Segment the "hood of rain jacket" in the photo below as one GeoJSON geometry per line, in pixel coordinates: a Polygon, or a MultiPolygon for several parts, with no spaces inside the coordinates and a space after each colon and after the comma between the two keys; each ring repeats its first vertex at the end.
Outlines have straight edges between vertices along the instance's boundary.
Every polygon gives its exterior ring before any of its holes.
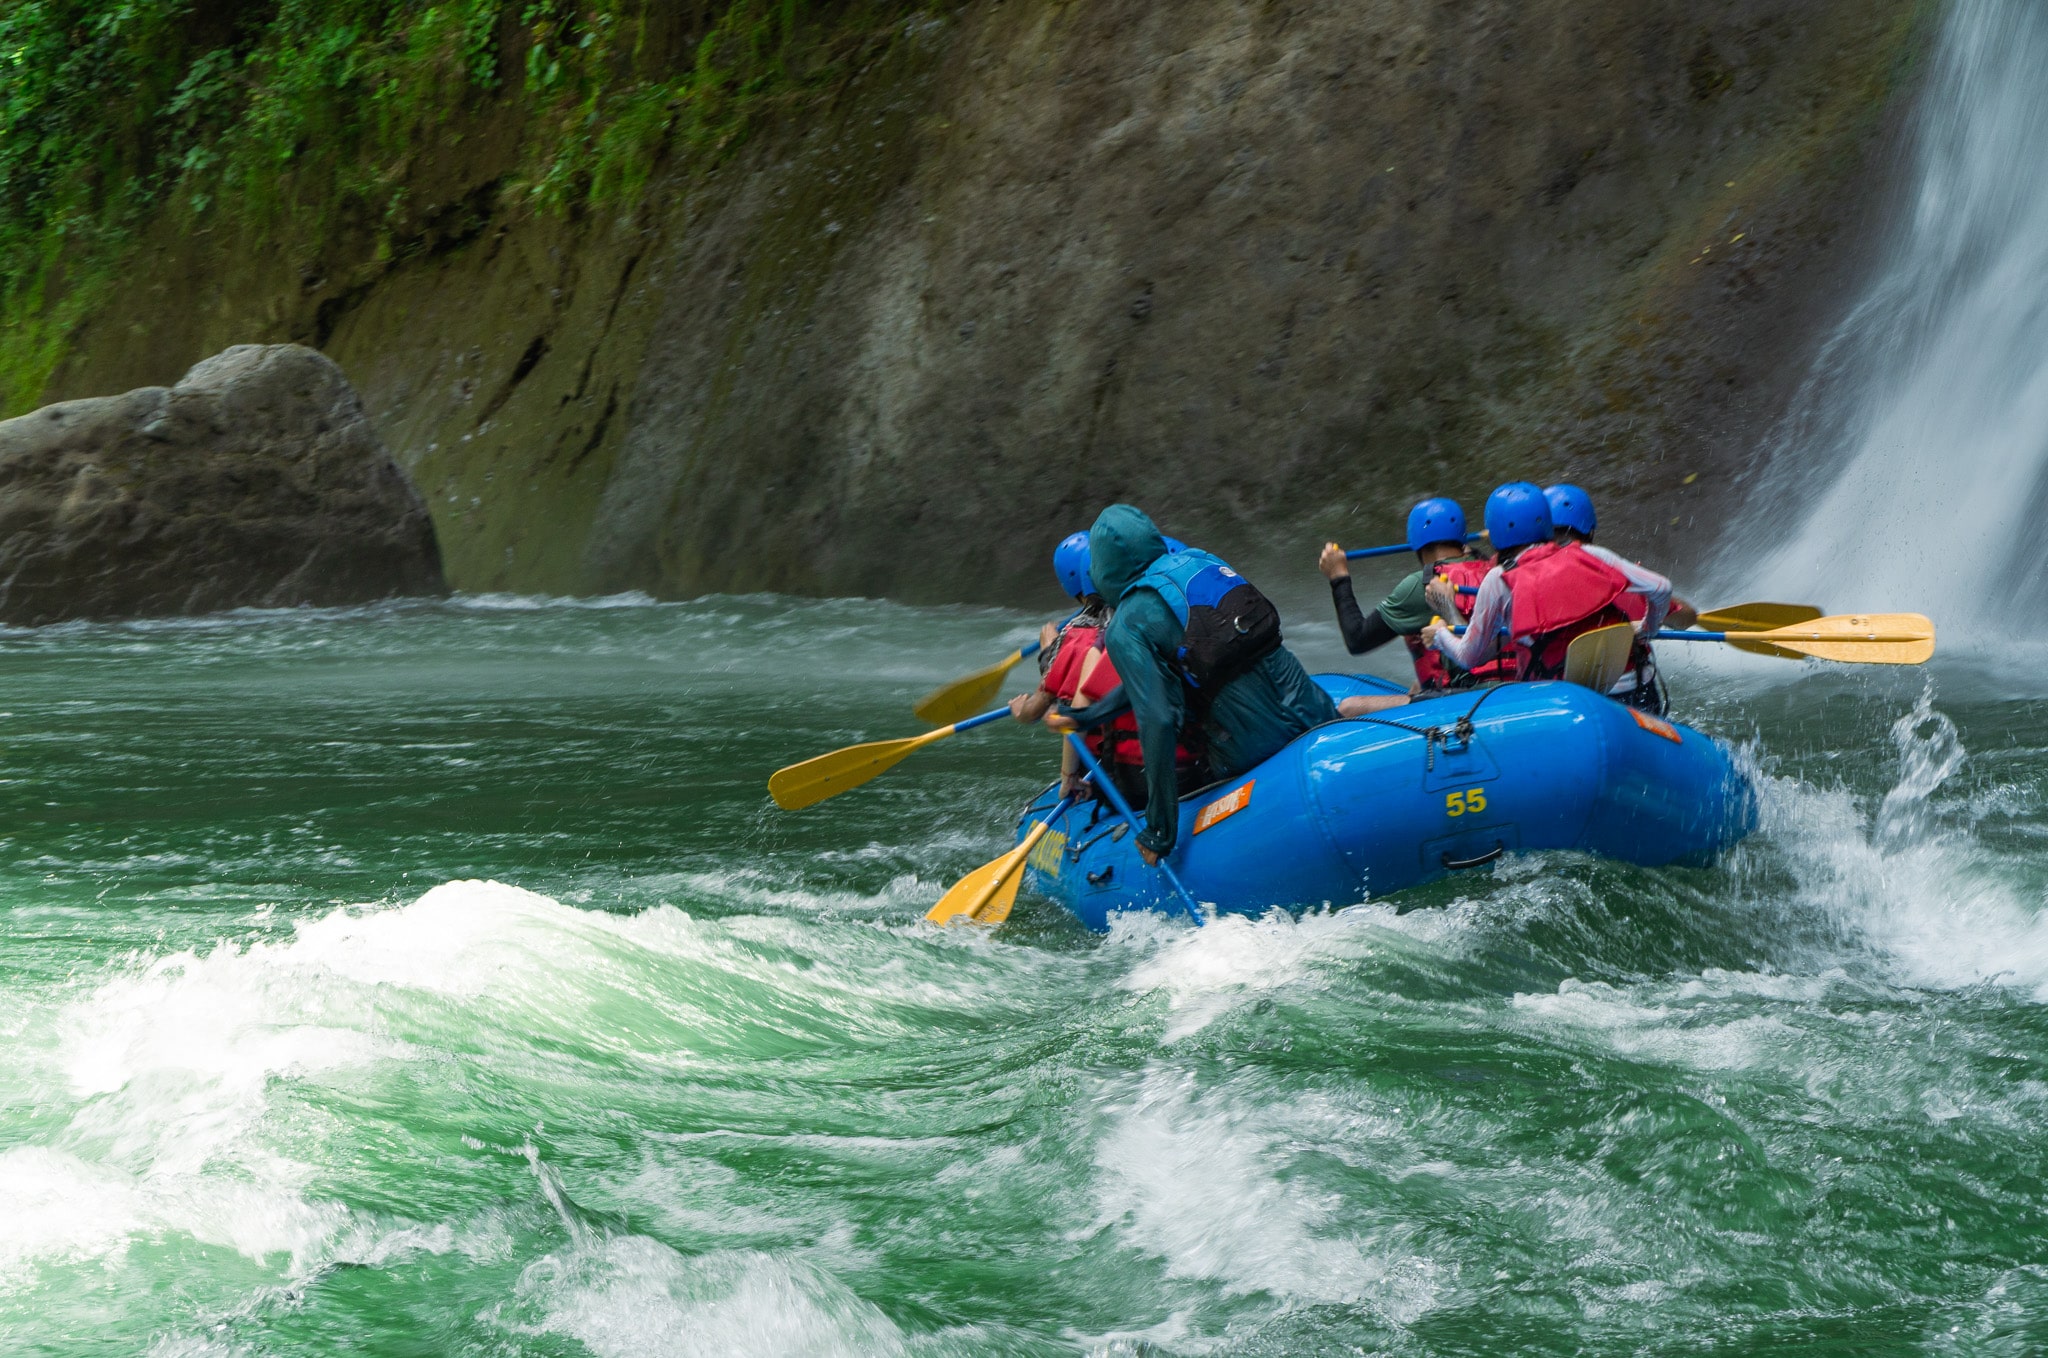
{"type": "Polygon", "coordinates": [[[1152,520],[1141,510],[1127,504],[1113,504],[1101,512],[1090,531],[1090,572],[1103,597],[1113,605],[1120,597],[1166,549],[1162,535],[1152,520]]]}

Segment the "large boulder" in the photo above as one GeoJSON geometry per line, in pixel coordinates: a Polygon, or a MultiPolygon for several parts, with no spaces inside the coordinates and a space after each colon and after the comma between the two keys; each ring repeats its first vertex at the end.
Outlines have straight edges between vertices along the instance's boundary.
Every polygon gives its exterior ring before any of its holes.
{"type": "Polygon", "coordinates": [[[296,345],[233,347],[193,367],[176,385],[56,404],[0,424],[0,619],[14,624],[196,613],[243,606],[344,605],[395,596],[446,593],[433,526],[413,483],[384,448],[341,368],[314,349],[296,345]]]}

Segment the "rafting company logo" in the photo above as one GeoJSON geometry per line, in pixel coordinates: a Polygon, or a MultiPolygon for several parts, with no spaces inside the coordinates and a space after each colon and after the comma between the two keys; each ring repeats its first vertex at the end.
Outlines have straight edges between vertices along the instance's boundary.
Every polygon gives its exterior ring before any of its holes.
{"type": "Polygon", "coordinates": [[[1197,835],[1248,806],[1255,784],[1255,780],[1247,782],[1230,793],[1204,807],[1195,820],[1193,833],[1197,835]]]}
{"type": "Polygon", "coordinates": [[[1048,876],[1056,878],[1060,875],[1063,852],[1069,836],[1059,831],[1048,831],[1033,848],[1027,858],[1027,864],[1048,876]]]}

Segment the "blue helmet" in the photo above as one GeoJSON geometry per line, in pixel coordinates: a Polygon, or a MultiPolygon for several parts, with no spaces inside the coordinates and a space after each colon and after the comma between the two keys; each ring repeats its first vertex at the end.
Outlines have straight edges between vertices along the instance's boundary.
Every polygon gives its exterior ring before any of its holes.
{"type": "Polygon", "coordinates": [[[1055,573],[1063,590],[1078,600],[1099,592],[1092,578],[1089,532],[1081,531],[1069,535],[1057,545],[1053,559],[1055,573]]]}
{"type": "Polygon", "coordinates": [[[1420,502],[1411,509],[1407,520],[1406,537],[1409,550],[1418,552],[1429,545],[1440,542],[1464,542],[1467,536],[1467,521],[1461,506],[1450,498],[1432,498],[1420,502]]]}
{"type": "Polygon", "coordinates": [[[1485,522],[1494,549],[1502,551],[1552,540],[1554,530],[1548,503],[1542,490],[1532,483],[1519,481],[1498,486],[1489,496],[1485,508],[1485,522]]]}
{"type": "Polygon", "coordinates": [[[1593,503],[1588,493],[1576,485],[1562,483],[1545,488],[1543,493],[1549,509],[1554,529],[1571,529],[1588,538],[1592,537],[1596,531],[1597,519],[1593,503]]]}
{"type": "Polygon", "coordinates": [[[1171,536],[1162,535],[1166,551],[1170,554],[1185,552],[1188,548],[1187,544],[1171,536]]]}

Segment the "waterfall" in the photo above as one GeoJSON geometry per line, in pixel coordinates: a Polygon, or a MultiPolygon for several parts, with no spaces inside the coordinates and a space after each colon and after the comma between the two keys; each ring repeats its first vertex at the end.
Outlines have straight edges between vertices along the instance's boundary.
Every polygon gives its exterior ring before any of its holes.
{"type": "Polygon", "coordinates": [[[2039,0],[1956,0],[1942,33],[1913,148],[1914,186],[1874,282],[1830,340],[1776,436],[1766,494],[1751,498],[1752,514],[1736,545],[1739,557],[1762,565],[1744,575],[1764,596],[1811,601],[1831,611],[1919,610],[1948,625],[2048,620],[2048,358],[2048,5],[2039,0]],[[1753,512],[1776,499],[1807,510],[1803,520],[1753,512]]]}

